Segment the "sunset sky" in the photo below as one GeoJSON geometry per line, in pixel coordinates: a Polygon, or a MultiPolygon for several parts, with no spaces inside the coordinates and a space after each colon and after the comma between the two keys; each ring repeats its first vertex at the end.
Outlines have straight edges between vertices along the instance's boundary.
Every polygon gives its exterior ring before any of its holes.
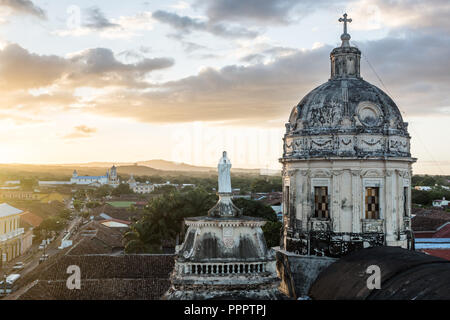
{"type": "Polygon", "coordinates": [[[68,163],[98,161],[122,162],[160,159],[215,166],[222,150],[227,150],[234,167],[277,169],[282,150],[282,135],[291,109],[307,92],[329,79],[329,52],[339,44],[343,26],[337,21],[344,11],[354,20],[349,26],[352,45],[358,46],[363,53],[361,71],[363,78],[387,92],[395,101],[409,124],[413,156],[419,158],[413,173],[450,174],[450,2],[446,0],[357,0],[351,1],[321,0],[247,0],[131,1],[0,0],[0,163],[68,163]]]}

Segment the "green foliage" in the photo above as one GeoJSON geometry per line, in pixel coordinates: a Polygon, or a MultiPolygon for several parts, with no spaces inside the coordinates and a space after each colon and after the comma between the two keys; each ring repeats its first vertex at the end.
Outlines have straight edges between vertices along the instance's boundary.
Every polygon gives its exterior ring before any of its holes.
{"type": "Polygon", "coordinates": [[[169,185],[163,185],[159,187],[155,187],[155,188],[152,193],[153,194],[168,194],[177,190],[175,186],[169,185]]]}
{"type": "Polygon", "coordinates": [[[280,245],[281,233],[282,223],[279,221],[268,221],[262,228],[266,242],[268,247],[273,247],[278,246],[280,245]]]}
{"type": "MultiPolygon", "coordinates": [[[[176,191],[168,192],[154,198],[150,201],[143,217],[134,224],[130,230],[124,237],[126,242],[125,251],[128,253],[159,253],[162,249],[162,241],[165,240],[175,241],[176,237],[183,232],[183,224],[184,218],[195,216],[205,216],[210,208],[212,208],[217,201],[217,196],[207,192],[202,188],[197,188],[184,191],[176,191]]],[[[268,220],[263,229],[268,246],[278,246],[280,237],[281,224],[277,219],[276,214],[271,207],[258,201],[243,199],[238,199],[234,201],[238,207],[243,209],[243,214],[247,216],[258,217],[268,220]]]]}
{"type": "Polygon", "coordinates": [[[86,203],[86,207],[90,209],[98,207],[101,205],[100,203],[96,201],[94,201],[86,203]]]}
{"type": "Polygon", "coordinates": [[[430,191],[425,191],[412,189],[411,195],[412,199],[412,203],[416,204],[427,205],[432,205],[432,201],[442,199],[444,196],[446,199],[450,199],[450,191],[440,188],[434,188],[430,191]]]}
{"type": "Polygon", "coordinates": [[[67,220],[57,216],[52,216],[44,219],[38,228],[42,231],[47,231],[48,233],[53,231],[58,232],[64,229],[64,228],[67,224],[67,220]]]}
{"type": "Polygon", "coordinates": [[[80,189],[78,190],[74,193],[73,197],[75,200],[84,201],[86,198],[86,190],[84,189],[80,189]]]}
{"type": "Polygon", "coordinates": [[[245,199],[241,198],[233,200],[233,201],[236,206],[242,209],[244,216],[258,217],[262,218],[266,220],[276,222],[277,218],[275,211],[269,206],[259,201],[245,199]]]}
{"type": "Polygon", "coordinates": [[[168,240],[175,241],[176,237],[182,232],[184,218],[194,216],[199,216],[206,215],[208,210],[214,205],[217,200],[216,196],[208,194],[204,189],[199,188],[185,192],[174,191],[155,198],[150,201],[143,217],[135,223],[129,233],[125,235],[126,244],[125,251],[136,253],[157,253],[161,251],[163,240],[168,240]]]}
{"type": "Polygon", "coordinates": [[[89,216],[89,212],[88,211],[84,211],[80,213],[80,216],[85,219],[87,219],[89,216]]]}
{"type": "Polygon", "coordinates": [[[160,253],[161,249],[160,238],[162,235],[158,229],[158,224],[150,224],[145,221],[137,221],[136,223],[130,226],[130,230],[124,234],[124,238],[126,242],[125,249],[125,253],[160,253]]]}
{"type": "Polygon", "coordinates": [[[131,194],[135,193],[130,189],[129,185],[125,183],[122,183],[117,186],[117,187],[112,190],[111,194],[114,196],[117,196],[131,194]]]}
{"type": "Polygon", "coordinates": [[[73,203],[74,208],[76,211],[80,211],[83,208],[84,204],[81,200],[74,200],[73,203]]]}
{"type": "Polygon", "coordinates": [[[282,191],[282,185],[281,180],[279,177],[278,179],[274,181],[273,179],[258,179],[252,182],[250,187],[251,191],[255,193],[258,192],[269,192],[282,191]]]}
{"type": "Polygon", "coordinates": [[[109,185],[103,185],[98,188],[94,190],[94,194],[92,195],[96,198],[94,199],[101,199],[111,194],[113,190],[113,187],[109,185]]]}
{"type": "Polygon", "coordinates": [[[57,216],[59,218],[65,220],[69,220],[71,216],[71,211],[67,209],[65,209],[61,211],[57,216]]]}
{"type": "Polygon", "coordinates": [[[262,228],[268,247],[278,246],[280,241],[280,232],[282,225],[277,219],[277,216],[274,210],[269,206],[259,201],[245,199],[240,198],[233,201],[237,207],[241,208],[245,216],[259,217],[268,221],[262,228]]]}
{"type": "Polygon", "coordinates": [[[414,175],[411,180],[413,186],[432,186],[439,185],[450,186],[449,180],[450,178],[449,176],[442,176],[434,175],[436,176],[424,175],[414,175]]]}

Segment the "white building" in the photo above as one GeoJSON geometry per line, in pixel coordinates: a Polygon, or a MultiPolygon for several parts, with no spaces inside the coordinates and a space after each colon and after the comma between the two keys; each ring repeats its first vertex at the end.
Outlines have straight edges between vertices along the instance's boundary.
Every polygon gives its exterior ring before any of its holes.
{"type": "Polygon", "coordinates": [[[73,174],[70,180],[70,184],[85,185],[92,185],[97,186],[107,184],[114,186],[120,185],[119,184],[119,180],[117,174],[117,170],[115,166],[116,165],[113,165],[110,170],[108,170],[104,176],[79,176],[76,170],[74,170],[73,174]]]}
{"type": "Polygon", "coordinates": [[[410,220],[411,212],[411,196],[410,183],[412,172],[412,165],[416,160],[410,155],[410,136],[399,109],[391,98],[380,89],[362,79],[360,72],[360,50],[349,45],[350,36],[345,29],[349,20],[344,14],[344,32],[341,37],[342,45],[331,52],[331,75],[329,80],[307,94],[291,112],[284,137],[284,152],[280,161],[283,166],[283,192],[284,224],[283,245],[286,250],[303,254],[323,255],[337,257],[355,249],[382,245],[408,247],[412,245],[410,220]]]}
{"type": "Polygon", "coordinates": [[[422,186],[415,186],[414,189],[422,191],[431,191],[433,188],[434,187],[422,186]]]}
{"type": "Polygon", "coordinates": [[[138,182],[135,180],[133,175],[131,174],[130,178],[128,181],[129,187],[134,191],[132,192],[143,194],[147,193],[151,193],[154,190],[155,186],[148,181],[145,182],[147,183],[142,183],[138,182]]]}
{"type": "Polygon", "coordinates": [[[445,198],[444,196],[442,200],[433,200],[432,203],[433,207],[437,207],[441,208],[445,206],[449,206],[450,202],[450,201],[445,199],[445,198]]]}

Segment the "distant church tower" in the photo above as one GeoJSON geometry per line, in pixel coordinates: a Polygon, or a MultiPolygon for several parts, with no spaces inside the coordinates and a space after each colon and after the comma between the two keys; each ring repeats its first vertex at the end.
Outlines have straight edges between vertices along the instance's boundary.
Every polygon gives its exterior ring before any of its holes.
{"type": "Polygon", "coordinates": [[[347,23],[352,21],[346,15],[338,20],[344,23],[344,32],[341,36],[342,45],[331,52],[331,76],[329,80],[306,95],[292,111],[285,129],[283,158],[279,159],[283,166],[283,189],[284,227],[281,246],[286,250],[302,254],[321,255],[337,257],[355,249],[383,245],[411,248],[413,242],[410,223],[411,207],[411,165],[417,160],[410,155],[410,137],[400,112],[393,100],[380,89],[362,79],[360,72],[360,50],[349,45],[350,36],[347,32],[347,23]]]}
{"type": "Polygon", "coordinates": [[[119,181],[117,173],[117,169],[115,165],[114,164],[111,168],[111,169],[108,176],[108,184],[115,186],[119,185],[119,181]]]}

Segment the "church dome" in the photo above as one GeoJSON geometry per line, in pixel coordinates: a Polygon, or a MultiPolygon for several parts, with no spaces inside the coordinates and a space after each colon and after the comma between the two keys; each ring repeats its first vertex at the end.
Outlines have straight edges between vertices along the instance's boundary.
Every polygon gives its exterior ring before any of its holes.
{"type": "Polygon", "coordinates": [[[301,100],[298,105],[294,107],[289,118],[290,130],[297,133],[336,133],[340,131],[357,130],[361,133],[365,132],[396,133],[404,136],[408,136],[406,125],[403,121],[400,111],[392,99],[385,93],[377,87],[360,78],[344,78],[332,79],[314,89],[301,100]]]}
{"type": "Polygon", "coordinates": [[[410,157],[409,135],[407,129],[407,124],[403,121],[400,111],[392,99],[382,90],[362,79],[360,75],[360,61],[361,53],[358,48],[349,46],[350,37],[345,27],[341,37],[342,43],[340,47],[333,49],[330,55],[331,65],[331,76],[329,80],[311,91],[294,107],[286,124],[286,134],[284,140],[284,153],[283,158],[302,158],[342,156],[351,157],[384,157],[410,157]]]}

